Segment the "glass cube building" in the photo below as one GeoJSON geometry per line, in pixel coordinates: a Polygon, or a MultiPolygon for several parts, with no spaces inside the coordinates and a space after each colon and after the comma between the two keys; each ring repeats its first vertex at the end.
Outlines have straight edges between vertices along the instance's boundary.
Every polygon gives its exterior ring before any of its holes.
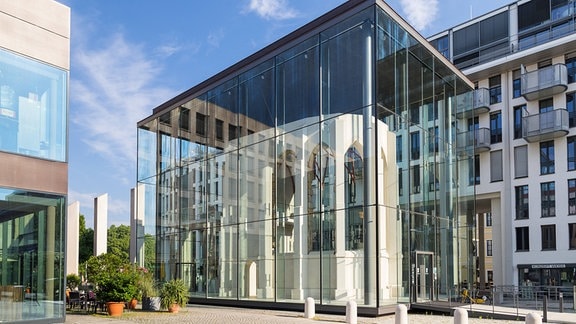
{"type": "Polygon", "coordinates": [[[152,110],[153,114],[138,123],[138,179],[136,199],[138,262],[152,267],[159,281],[181,278],[188,284],[190,300],[199,303],[263,305],[267,307],[301,307],[307,297],[314,297],[318,309],[342,309],[350,299],[358,303],[360,313],[379,314],[390,312],[396,304],[448,299],[462,282],[472,282],[475,275],[473,230],[474,187],[468,186],[468,166],[474,147],[458,136],[460,124],[473,112],[472,84],[383,1],[349,1],[258,52],[152,110]]]}

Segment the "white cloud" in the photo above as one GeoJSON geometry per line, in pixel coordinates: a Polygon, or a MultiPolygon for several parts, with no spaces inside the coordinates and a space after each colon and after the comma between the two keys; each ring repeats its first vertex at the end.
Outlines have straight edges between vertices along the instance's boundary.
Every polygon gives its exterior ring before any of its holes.
{"type": "Polygon", "coordinates": [[[289,6],[286,0],[250,0],[247,10],[249,12],[254,12],[261,17],[267,20],[281,20],[293,18],[297,16],[297,12],[289,6]]]}
{"type": "Polygon", "coordinates": [[[151,113],[153,107],[174,95],[174,91],[156,85],[162,68],[160,64],[147,56],[145,48],[141,45],[127,42],[121,33],[116,33],[100,48],[91,48],[81,45],[73,50],[74,68],[71,85],[71,120],[77,127],[77,132],[82,133],[82,139],[87,146],[95,152],[104,157],[112,164],[134,169],[136,157],[136,123],[151,113]]]}
{"type": "MultiPolygon", "coordinates": [[[[80,205],[80,213],[85,216],[86,224],[87,227],[93,228],[94,206],[94,199],[103,193],[85,192],[78,192],[70,189],[68,193],[70,204],[77,201],[80,205]]],[[[130,206],[130,202],[118,199],[108,194],[108,226],[113,224],[117,225],[122,224],[129,224],[130,206]],[[122,215],[121,220],[113,215],[122,215]]]]}
{"type": "Polygon", "coordinates": [[[213,47],[218,48],[220,45],[221,40],[224,38],[224,30],[221,28],[217,30],[209,32],[208,36],[207,37],[207,43],[213,47]]]}
{"type": "Polygon", "coordinates": [[[424,30],[427,26],[435,20],[438,12],[438,0],[400,0],[401,5],[404,13],[407,17],[410,24],[420,31],[424,30]]]}

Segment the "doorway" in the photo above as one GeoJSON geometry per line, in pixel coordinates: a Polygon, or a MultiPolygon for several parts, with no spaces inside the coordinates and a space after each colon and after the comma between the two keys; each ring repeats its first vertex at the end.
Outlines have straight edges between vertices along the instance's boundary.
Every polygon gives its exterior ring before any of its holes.
{"type": "Polygon", "coordinates": [[[414,278],[414,296],[415,302],[423,302],[432,301],[434,298],[435,274],[434,257],[434,252],[416,251],[415,255],[414,278]]]}

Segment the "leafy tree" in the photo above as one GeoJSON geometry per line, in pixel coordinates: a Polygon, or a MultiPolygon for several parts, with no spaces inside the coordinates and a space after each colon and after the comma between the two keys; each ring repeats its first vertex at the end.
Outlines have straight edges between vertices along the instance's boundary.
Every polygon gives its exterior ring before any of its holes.
{"type": "Polygon", "coordinates": [[[94,231],[90,228],[86,228],[85,216],[80,213],[79,224],[79,264],[83,264],[85,262],[93,255],[94,235],[94,231]]]}
{"type": "Polygon", "coordinates": [[[126,267],[127,263],[123,261],[120,257],[114,254],[109,253],[105,253],[98,256],[91,256],[86,263],[87,270],[88,274],[88,281],[92,283],[97,284],[104,279],[110,275],[110,273],[116,272],[120,269],[126,267]]]}
{"type": "Polygon", "coordinates": [[[149,271],[153,272],[155,271],[156,249],[155,241],[153,236],[149,234],[145,234],[144,241],[144,267],[148,269],[149,271]]]}
{"type": "Polygon", "coordinates": [[[113,254],[119,257],[124,263],[129,263],[130,234],[130,227],[126,225],[121,225],[117,226],[113,225],[108,229],[107,244],[107,251],[109,254],[113,254]]]}

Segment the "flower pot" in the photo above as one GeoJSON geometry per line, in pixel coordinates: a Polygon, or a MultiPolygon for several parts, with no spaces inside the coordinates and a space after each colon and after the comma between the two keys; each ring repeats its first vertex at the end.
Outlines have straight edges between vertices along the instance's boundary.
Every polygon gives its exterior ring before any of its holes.
{"type": "Polygon", "coordinates": [[[124,302],[108,302],[106,303],[108,315],[111,316],[121,316],[123,313],[124,306],[124,302]]]}
{"type": "Polygon", "coordinates": [[[160,297],[144,297],[142,300],[142,309],[145,310],[156,311],[160,310],[160,297]]]}
{"type": "Polygon", "coordinates": [[[137,299],[133,298],[129,303],[129,309],[133,310],[136,309],[138,301],[137,299]]]}
{"type": "Polygon", "coordinates": [[[178,313],[180,308],[181,307],[177,304],[172,304],[168,309],[169,312],[172,313],[178,313]]]}

